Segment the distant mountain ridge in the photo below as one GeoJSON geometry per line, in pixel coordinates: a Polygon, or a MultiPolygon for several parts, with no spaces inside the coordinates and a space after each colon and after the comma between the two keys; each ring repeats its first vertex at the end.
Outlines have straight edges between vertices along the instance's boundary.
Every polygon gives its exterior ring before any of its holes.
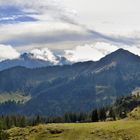
{"type": "MultiPolygon", "coordinates": [[[[64,55],[60,55],[56,54],[52,51],[51,51],[47,48],[43,48],[41,49],[36,49],[32,50],[29,52],[21,54],[20,56],[14,59],[8,59],[1,61],[0,62],[0,71],[14,67],[18,66],[22,66],[28,68],[37,68],[53,66],[60,65],[70,65],[76,63],[78,63],[79,62],[77,58],[77,61],[72,61],[70,57],[71,56],[64,55]]],[[[123,53],[123,49],[119,49],[121,54],[122,51],[123,53]]],[[[111,54],[111,52],[108,52],[108,54],[111,54]]],[[[103,58],[105,57],[101,58],[101,61],[103,58]]],[[[133,55],[132,52],[131,55],[133,55]]],[[[128,50],[127,52],[129,53],[128,50]]],[[[124,51],[126,51],[125,49],[124,51]]],[[[113,55],[115,55],[114,53],[113,55]]],[[[112,57],[111,55],[110,57],[112,57]]],[[[108,59],[110,59],[109,57],[108,59]]],[[[91,61],[93,61],[92,59],[91,61]]],[[[119,55],[119,52],[118,53],[119,55]]]]}
{"type": "Polygon", "coordinates": [[[34,49],[34,52],[25,53],[21,54],[19,58],[14,59],[10,60],[5,60],[1,62],[0,63],[0,71],[3,70],[18,66],[22,66],[28,68],[37,68],[50,66],[59,65],[71,64],[72,63],[65,58],[66,57],[57,56],[52,53],[47,49],[43,49],[45,50],[40,51],[40,53],[36,53],[34,49]]]}
{"type": "Polygon", "coordinates": [[[83,111],[88,111],[94,108],[111,104],[115,101],[117,97],[128,95],[136,88],[140,87],[140,57],[133,54],[123,49],[119,49],[103,58],[100,61],[94,62],[93,61],[76,63],[71,65],[54,66],[43,68],[30,69],[23,67],[16,67],[0,72],[0,93],[8,93],[10,92],[15,93],[19,92],[25,95],[30,95],[31,99],[23,105],[19,112],[28,115],[39,114],[52,116],[53,115],[59,115],[67,112],[76,111],[74,112],[83,111]]]}

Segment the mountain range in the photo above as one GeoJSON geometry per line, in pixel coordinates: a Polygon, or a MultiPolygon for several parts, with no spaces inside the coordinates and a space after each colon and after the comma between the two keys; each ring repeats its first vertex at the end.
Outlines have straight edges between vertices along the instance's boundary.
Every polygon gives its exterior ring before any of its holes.
{"type": "MultiPolygon", "coordinates": [[[[10,93],[15,94],[19,94],[23,96],[30,96],[31,98],[20,107],[15,109],[15,114],[17,111],[22,114],[31,115],[38,114],[50,116],[57,115],[57,116],[67,112],[76,111],[74,112],[86,111],[90,111],[91,109],[112,104],[118,97],[131,94],[136,88],[140,87],[140,57],[122,49],[120,49],[106,56],[100,60],[96,62],[91,61],[85,62],[81,62],[69,65],[49,66],[47,67],[31,69],[26,67],[17,66],[0,72],[0,94],[5,94],[10,93]]],[[[0,112],[7,113],[8,108],[4,108],[4,111],[0,106],[0,112]]],[[[13,111],[14,109],[9,108],[13,111]]]]}
{"type": "Polygon", "coordinates": [[[22,66],[28,68],[37,68],[50,66],[59,65],[71,64],[73,62],[71,62],[64,57],[62,56],[56,55],[46,48],[41,50],[35,49],[37,50],[33,50],[30,52],[21,54],[18,58],[12,59],[7,59],[3,61],[0,62],[0,71],[14,67],[18,66],[22,66]]]}

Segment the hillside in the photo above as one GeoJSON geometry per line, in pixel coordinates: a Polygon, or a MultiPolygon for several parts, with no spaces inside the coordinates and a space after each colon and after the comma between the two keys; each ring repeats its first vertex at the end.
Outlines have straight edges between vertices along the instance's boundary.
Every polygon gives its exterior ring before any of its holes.
{"type": "Polygon", "coordinates": [[[139,106],[135,108],[129,113],[128,114],[129,119],[134,120],[140,120],[140,106],[139,106]]]}
{"type": "Polygon", "coordinates": [[[42,68],[34,69],[30,69],[22,67],[17,67],[0,72],[0,92],[1,94],[10,92],[15,93],[20,92],[24,96],[31,96],[31,99],[23,105],[19,112],[23,114],[30,115],[38,114],[51,116],[54,115],[60,115],[66,112],[70,112],[85,111],[90,111],[91,109],[112,104],[116,99],[116,98],[121,96],[128,95],[137,88],[140,87],[140,57],[133,54],[123,49],[120,49],[114,52],[103,58],[99,61],[95,62],[90,61],[88,62],[78,63],[71,65],[57,66],[42,68]]]}
{"type": "Polygon", "coordinates": [[[109,122],[89,123],[84,123],[78,124],[80,123],[70,124],[55,124],[41,125],[33,127],[19,128],[13,128],[9,130],[7,130],[8,134],[10,135],[9,140],[18,140],[16,139],[23,140],[27,139],[34,140],[53,140],[86,140],[84,139],[92,140],[139,140],[140,138],[140,132],[139,134],[140,128],[140,121],[132,121],[120,120],[122,121],[109,122]]]}

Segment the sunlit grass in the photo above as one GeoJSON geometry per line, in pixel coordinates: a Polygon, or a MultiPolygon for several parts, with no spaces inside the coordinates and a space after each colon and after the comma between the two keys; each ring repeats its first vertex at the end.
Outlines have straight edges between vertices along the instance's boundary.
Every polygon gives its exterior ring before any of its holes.
{"type": "Polygon", "coordinates": [[[73,123],[67,124],[69,123],[63,124],[56,124],[40,125],[33,127],[19,128],[15,128],[8,130],[8,132],[10,135],[10,139],[13,140],[18,140],[16,139],[23,140],[27,139],[30,140],[140,140],[140,121],[120,120],[122,121],[109,122],[89,123],[73,123]]]}

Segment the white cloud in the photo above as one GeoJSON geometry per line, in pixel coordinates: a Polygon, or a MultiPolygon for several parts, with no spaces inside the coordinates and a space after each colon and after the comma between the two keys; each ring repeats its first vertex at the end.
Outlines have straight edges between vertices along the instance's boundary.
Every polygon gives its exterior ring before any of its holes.
{"type": "Polygon", "coordinates": [[[66,53],[65,56],[67,58],[71,61],[76,62],[81,61],[96,60],[101,59],[99,58],[103,57],[103,54],[99,51],[93,48],[95,47],[92,45],[85,45],[83,46],[77,46],[75,49],[71,50],[66,50],[65,53],[66,53]]]}
{"type": "Polygon", "coordinates": [[[59,63],[58,62],[57,58],[56,57],[52,51],[51,51],[47,48],[44,48],[40,49],[34,49],[29,52],[34,55],[33,56],[33,57],[41,60],[49,61],[55,64],[59,63]]]}
{"type": "Polygon", "coordinates": [[[18,40],[23,39],[22,38],[27,36],[27,38],[30,36],[34,37],[36,36],[40,36],[41,34],[48,35],[46,34],[53,36],[55,31],[56,32],[57,32],[59,36],[59,32],[76,32],[74,33],[78,32],[81,33],[82,31],[83,30],[79,27],[74,25],[58,22],[50,22],[46,23],[46,22],[41,21],[39,22],[28,22],[28,24],[24,23],[13,24],[7,25],[2,25],[0,29],[0,33],[4,34],[3,35],[2,37],[1,35],[0,41],[12,40],[13,38],[13,40],[17,38],[20,39],[18,40]]]}
{"type": "Polygon", "coordinates": [[[19,57],[20,55],[13,47],[9,45],[9,46],[4,45],[0,44],[0,61],[7,59],[14,59],[19,57]]]}

